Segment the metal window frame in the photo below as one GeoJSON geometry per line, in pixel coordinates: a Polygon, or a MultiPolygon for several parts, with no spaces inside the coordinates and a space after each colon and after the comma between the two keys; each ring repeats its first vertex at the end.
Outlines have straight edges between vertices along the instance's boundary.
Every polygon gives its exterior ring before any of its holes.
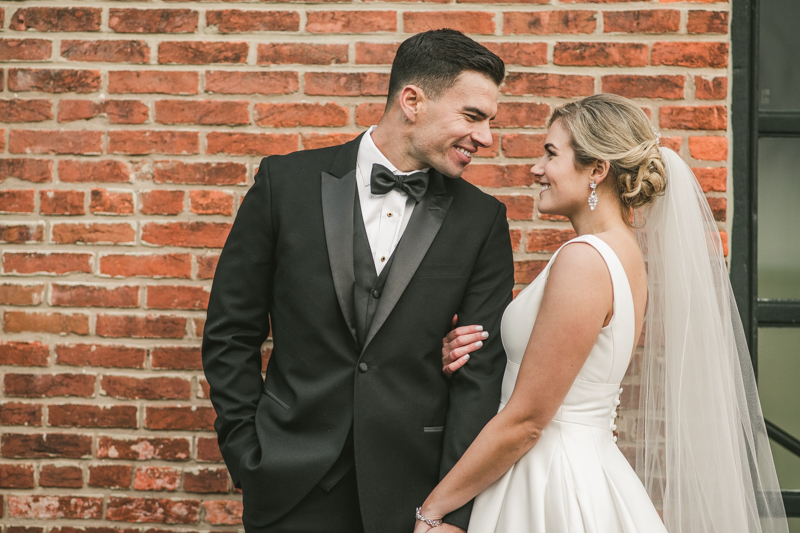
{"type": "MultiPolygon", "coordinates": [[[[758,327],[800,327],[800,300],[759,299],[757,270],[758,143],[760,136],[800,136],[800,113],[758,113],[759,0],[732,0],[731,38],[732,42],[731,121],[733,133],[732,145],[733,161],[733,184],[734,188],[730,275],[736,301],[744,327],[755,373],[758,379],[758,327]]],[[[800,440],[767,421],[767,427],[770,438],[793,453],[800,455],[800,440]]],[[[787,517],[800,517],[800,490],[782,490],[787,517]]]]}

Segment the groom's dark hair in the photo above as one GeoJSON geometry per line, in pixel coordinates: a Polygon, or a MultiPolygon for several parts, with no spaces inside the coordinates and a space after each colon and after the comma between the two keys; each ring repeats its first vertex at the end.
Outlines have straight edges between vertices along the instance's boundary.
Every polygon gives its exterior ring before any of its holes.
{"type": "Polygon", "coordinates": [[[505,67],[503,61],[495,54],[480,44],[458,31],[450,29],[440,29],[417,34],[404,41],[399,47],[392,65],[388,92],[387,107],[391,107],[398,94],[406,85],[413,84],[421,88],[428,97],[434,100],[438,99],[444,91],[454,86],[459,75],[466,70],[480,73],[492,80],[498,86],[503,82],[505,75],[505,67]]]}

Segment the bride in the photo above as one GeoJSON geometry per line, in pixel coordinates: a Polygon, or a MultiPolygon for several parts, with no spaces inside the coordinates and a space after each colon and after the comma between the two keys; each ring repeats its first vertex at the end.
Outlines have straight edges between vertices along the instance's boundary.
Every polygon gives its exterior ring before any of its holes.
{"type": "MultiPolygon", "coordinates": [[[[664,532],[679,533],[788,532],[787,524],[759,402],[753,372],[727,274],[716,224],[694,174],[674,151],[659,147],[659,139],[641,108],[620,96],[601,94],[557,108],[550,120],[544,155],[532,170],[541,185],[539,211],[568,217],[577,235],[555,253],[542,272],[506,309],[500,330],[508,361],[503,382],[500,410],[417,511],[416,533],[423,533],[441,524],[445,515],[475,499],[468,533],[664,532]],[[620,384],[646,323],[641,370],[634,470],[616,444],[615,423],[621,392],[620,384]]],[[[443,364],[446,372],[469,372],[468,354],[480,348],[480,329],[471,326],[455,329],[445,340],[443,364]]]]}

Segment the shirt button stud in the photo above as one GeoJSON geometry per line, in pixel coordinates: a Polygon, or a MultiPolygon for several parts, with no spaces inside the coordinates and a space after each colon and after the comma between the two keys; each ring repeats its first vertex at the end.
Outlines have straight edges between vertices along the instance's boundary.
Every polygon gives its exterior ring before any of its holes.
{"type": "Polygon", "coordinates": [[[381,294],[379,290],[375,289],[372,294],[374,298],[379,299],[381,294]]]}
{"type": "Polygon", "coordinates": [[[381,262],[385,262],[386,258],[385,256],[382,256],[380,259],[381,262]]]}
{"type": "Polygon", "coordinates": [[[393,215],[393,213],[392,212],[388,212],[387,215],[387,217],[391,218],[393,215]]]}
{"type": "Polygon", "coordinates": [[[368,366],[365,362],[361,362],[360,364],[359,362],[358,368],[361,373],[363,373],[367,372],[368,368],[368,366]]]}

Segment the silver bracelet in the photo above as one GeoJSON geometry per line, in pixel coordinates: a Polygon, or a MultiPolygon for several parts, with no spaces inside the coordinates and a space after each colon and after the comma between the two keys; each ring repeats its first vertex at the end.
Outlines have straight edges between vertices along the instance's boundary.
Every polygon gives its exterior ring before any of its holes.
{"type": "Polygon", "coordinates": [[[415,516],[416,520],[421,521],[432,527],[437,527],[442,525],[442,519],[429,519],[425,517],[421,514],[421,507],[416,508],[416,514],[415,516]]]}

